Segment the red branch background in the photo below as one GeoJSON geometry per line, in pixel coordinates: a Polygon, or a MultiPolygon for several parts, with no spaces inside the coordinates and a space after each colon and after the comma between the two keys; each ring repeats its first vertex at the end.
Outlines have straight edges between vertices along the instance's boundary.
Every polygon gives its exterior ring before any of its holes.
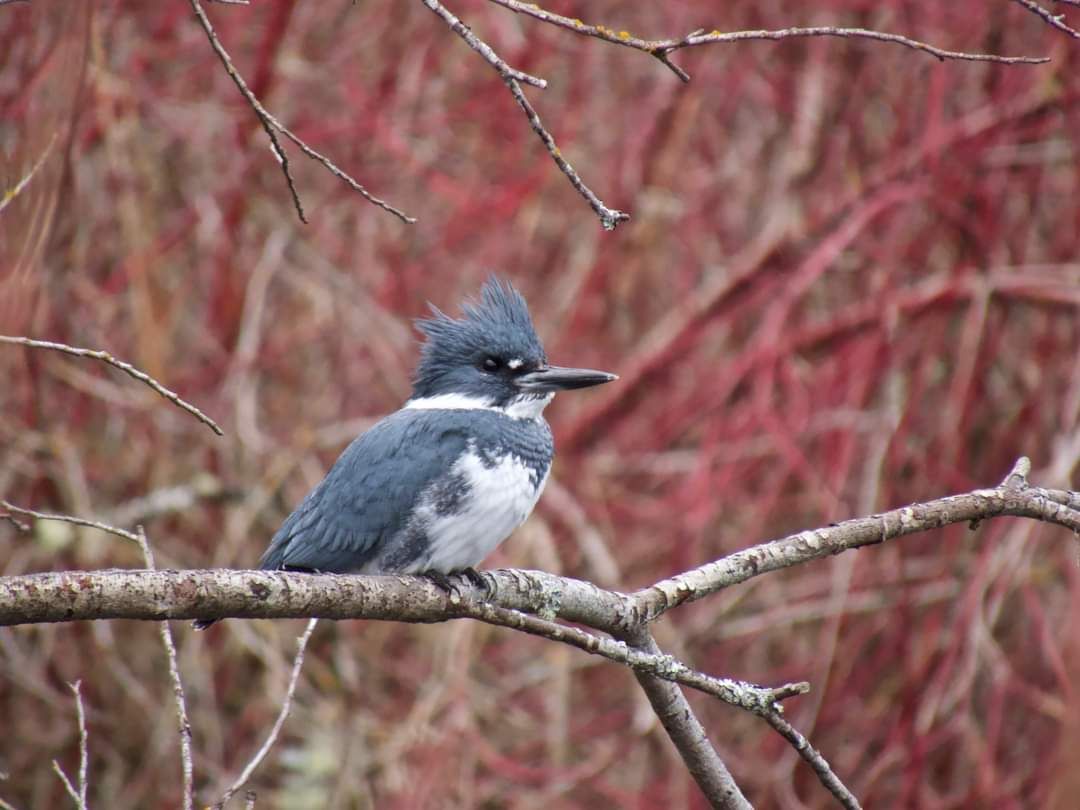
{"type": "MultiPolygon", "coordinates": [[[[694,78],[687,86],[648,55],[567,33],[474,1],[451,7],[513,66],[548,79],[547,90],[525,89],[563,150],[599,195],[634,218],[608,234],[554,166],[496,74],[418,2],[259,3],[208,8],[219,34],[255,93],[284,123],[378,194],[420,220],[410,227],[368,204],[293,150],[292,168],[312,224],[300,225],[264,133],[213,55],[187,4],[37,1],[0,7],[0,130],[6,189],[52,144],[43,168],[0,216],[0,331],[109,351],[154,375],[224,426],[224,439],[130,380],[92,361],[0,346],[0,496],[22,505],[146,527],[162,567],[252,566],[281,520],[359,430],[406,398],[417,342],[409,323],[431,301],[451,310],[494,269],[524,290],[553,361],[613,369],[622,382],[560,399],[549,411],[560,454],[538,513],[488,563],[540,568],[630,589],[775,535],[1000,480],[1021,452],[1033,456],[1036,484],[1075,487],[1080,444],[1080,48],[1015,3],[981,0],[839,0],[709,3],[552,2],[552,10],[642,36],[823,24],[885,29],[950,49],[1053,57],[1042,67],[946,62],[881,42],[818,39],[695,48],[675,56],[694,78]]],[[[957,527],[753,581],[673,614],[657,630],[660,643],[704,671],[767,683],[809,679],[815,690],[786,709],[868,808],[1074,807],[1077,783],[1080,569],[1060,529],[998,520],[974,533],[957,527]]],[[[468,622],[427,627],[353,622],[319,627],[279,752],[256,777],[260,807],[703,807],[703,800],[625,670],[539,640],[468,622]]],[[[79,748],[66,680],[81,678],[90,736],[90,803],[122,809],[177,806],[179,748],[165,663],[153,625],[114,623],[0,630],[0,796],[23,808],[65,802],[49,759],[72,769],[79,748]]],[[[276,714],[300,622],[230,622],[201,637],[179,632],[202,798],[211,800],[257,745],[276,714]]],[[[722,756],[757,807],[825,807],[830,799],[795,753],[753,717],[691,695],[722,756]]],[[[30,535],[0,525],[0,570],[7,574],[72,567],[142,566],[138,549],[96,533],[42,524],[30,535]]]]}

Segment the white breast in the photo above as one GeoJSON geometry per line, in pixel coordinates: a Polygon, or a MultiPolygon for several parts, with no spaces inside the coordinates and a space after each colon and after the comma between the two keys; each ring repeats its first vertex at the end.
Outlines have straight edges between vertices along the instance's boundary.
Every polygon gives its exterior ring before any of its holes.
{"type": "Polygon", "coordinates": [[[516,457],[507,456],[493,466],[487,466],[478,454],[469,452],[455,464],[454,472],[463,477],[469,489],[458,512],[440,517],[429,512],[426,529],[430,546],[423,565],[416,570],[434,570],[446,573],[479,564],[529,516],[541,494],[547,478],[547,471],[539,481],[539,474],[516,457]]]}

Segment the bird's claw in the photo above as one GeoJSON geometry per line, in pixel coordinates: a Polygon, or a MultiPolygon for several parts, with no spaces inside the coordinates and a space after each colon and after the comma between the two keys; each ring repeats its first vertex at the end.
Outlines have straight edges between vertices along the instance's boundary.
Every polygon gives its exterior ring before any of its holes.
{"type": "Polygon", "coordinates": [[[440,571],[430,570],[421,575],[428,579],[438,588],[443,591],[449,596],[453,597],[456,596],[460,598],[460,593],[457,586],[453,581],[450,576],[440,571]]]}
{"type": "Polygon", "coordinates": [[[467,581],[479,590],[482,594],[481,598],[486,602],[493,594],[492,582],[482,573],[473,568],[469,567],[448,574],[438,571],[430,571],[424,572],[423,576],[428,579],[437,587],[451,597],[461,597],[461,593],[454,578],[459,578],[467,581]]]}

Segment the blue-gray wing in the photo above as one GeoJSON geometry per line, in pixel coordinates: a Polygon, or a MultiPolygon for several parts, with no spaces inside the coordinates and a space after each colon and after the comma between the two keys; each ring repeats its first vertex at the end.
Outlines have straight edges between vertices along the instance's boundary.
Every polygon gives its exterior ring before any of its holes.
{"type": "Polygon", "coordinates": [[[358,570],[399,538],[424,488],[449,470],[469,444],[463,419],[445,419],[445,412],[426,410],[400,410],[385,418],[357,438],[343,452],[324,479],[308,495],[276,533],[259,564],[262,569],[307,568],[325,572],[350,572],[358,570]]]}

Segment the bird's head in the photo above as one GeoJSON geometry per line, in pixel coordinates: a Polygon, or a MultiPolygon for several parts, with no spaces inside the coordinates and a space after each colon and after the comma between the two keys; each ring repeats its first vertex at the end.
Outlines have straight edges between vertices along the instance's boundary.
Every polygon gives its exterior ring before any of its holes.
{"type": "Polygon", "coordinates": [[[557,391],[593,386],[617,379],[615,375],[600,371],[550,366],[532,323],[525,300],[510,284],[491,276],[482,288],[479,301],[466,301],[463,306],[463,318],[453,319],[432,305],[433,317],[417,321],[417,327],[426,337],[420,361],[414,376],[410,407],[497,408],[519,418],[536,418],[557,391]]]}

